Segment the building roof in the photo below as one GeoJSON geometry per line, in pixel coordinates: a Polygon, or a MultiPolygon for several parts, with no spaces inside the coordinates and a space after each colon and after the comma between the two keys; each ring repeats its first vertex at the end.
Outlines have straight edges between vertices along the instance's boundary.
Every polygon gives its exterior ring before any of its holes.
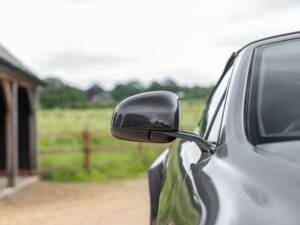
{"type": "Polygon", "coordinates": [[[0,44],[0,66],[2,67],[4,66],[9,68],[10,70],[19,72],[18,73],[17,76],[18,76],[31,82],[38,84],[42,83],[41,81],[34,72],[33,72],[27,67],[18,59],[5,48],[0,44]]]}
{"type": "Polygon", "coordinates": [[[100,94],[105,93],[105,90],[97,84],[92,85],[89,89],[86,90],[86,91],[88,98],[91,98],[95,96],[95,95],[99,95],[100,94]]]}

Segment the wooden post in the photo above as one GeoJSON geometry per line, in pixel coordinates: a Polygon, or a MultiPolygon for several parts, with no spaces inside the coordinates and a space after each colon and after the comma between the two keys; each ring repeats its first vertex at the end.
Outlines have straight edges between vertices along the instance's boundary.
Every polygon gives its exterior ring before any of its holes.
{"type": "Polygon", "coordinates": [[[4,81],[3,84],[6,102],[6,150],[7,156],[6,163],[8,179],[7,184],[9,186],[16,186],[16,181],[18,174],[18,84],[15,82],[10,83],[9,81],[4,81]]]}
{"type": "Polygon", "coordinates": [[[138,142],[138,150],[140,153],[141,159],[144,160],[145,160],[145,153],[144,144],[142,142],[138,142]]]}
{"type": "Polygon", "coordinates": [[[27,89],[28,96],[30,105],[29,124],[29,128],[30,136],[29,134],[30,142],[29,141],[30,149],[30,169],[32,174],[33,174],[37,173],[38,167],[38,152],[37,133],[37,118],[36,114],[37,108],[37,90],[35,89],[27,89]]]}
{"type": "Polygon", "coordinates": [[[142,142],[138,142],[138,149],[142,154],[144,151],[144,146],[142,142]]]}
{"type": "Polygon", "coordinates": [[[91,133],[87,130],[83,132],[83,139],[84,149],[83,147],[84,153],[84,167],[86,170],[86,171],[90,172],[91,170],[91,133]]]}

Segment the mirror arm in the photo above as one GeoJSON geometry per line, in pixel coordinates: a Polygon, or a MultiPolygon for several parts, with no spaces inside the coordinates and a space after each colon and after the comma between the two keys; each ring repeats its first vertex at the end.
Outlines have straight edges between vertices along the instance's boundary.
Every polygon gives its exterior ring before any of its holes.
{"type": "Polygon", "coordinates": [[[213,154],[215,150],[215,146],[211,144],[199,136],[195,134],[190,132],[180,131],[151,131],[150,135],[151,137],[151,134],[162,134],[177,138],[179,138],[195,142],[201,150],[202,151],[213,154]]]}

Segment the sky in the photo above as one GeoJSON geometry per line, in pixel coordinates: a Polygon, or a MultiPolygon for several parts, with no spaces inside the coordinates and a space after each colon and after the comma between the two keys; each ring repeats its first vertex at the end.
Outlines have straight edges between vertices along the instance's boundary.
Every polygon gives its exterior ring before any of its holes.
{"type": "Polygon", "coordinates": [[[83,88],[87,88],[96,82],[107,89],[111,89],[115,84],[137,79],[147,84],[154,80],[160,80],[171,78],[183,85],[212,85],[217,81],[227,59],[231,53],[251,41],[268,36],[300,30],[300,0],[234,0],[218,1],[212,0],[206,1],[196,0],[94,0],[28,0],[24,1],[16,0],[1,0],[0,27],[0,41],[5,47],[42,78],[53,76],[61,79],[69,84],[83,88]]]}

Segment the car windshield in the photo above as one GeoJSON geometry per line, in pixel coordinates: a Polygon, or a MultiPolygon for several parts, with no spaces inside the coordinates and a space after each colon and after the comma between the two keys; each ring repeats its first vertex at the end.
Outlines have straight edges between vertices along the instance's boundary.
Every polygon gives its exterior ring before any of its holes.
{"type": "Polygon", "coordinates": [[[258,130],[261,137],[300,137],[300,106],[299,102],[300,98],[300,40],[292,40],[270,45],[265,45],[257,49],[255,68],[257,80],[257,100],[256,113],[258,130]]]}

